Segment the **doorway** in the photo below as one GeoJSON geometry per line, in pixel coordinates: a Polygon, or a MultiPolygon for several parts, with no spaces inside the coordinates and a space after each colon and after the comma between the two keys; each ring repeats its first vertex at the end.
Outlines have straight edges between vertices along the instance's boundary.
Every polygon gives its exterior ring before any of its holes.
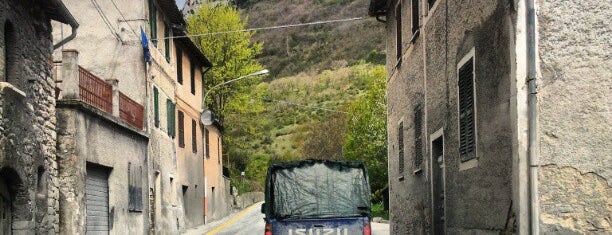
{"type": "Polygon", "coordinates": [[[432,210],[433,214],[432,218],[433,230],[433,234],[437,235],[441,235],[445,234],[445,180],[445,169],[444,146],[443,132],[439,131],[441,133],[432,135],[431,149],[432,183],[432,210]]]}

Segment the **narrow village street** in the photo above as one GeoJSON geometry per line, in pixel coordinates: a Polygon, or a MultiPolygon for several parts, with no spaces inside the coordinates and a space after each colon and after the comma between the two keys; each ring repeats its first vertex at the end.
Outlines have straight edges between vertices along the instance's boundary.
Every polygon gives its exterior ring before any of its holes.
{"type": "MultiPolygon", "coordinates": [[[[259,210],[263,202],[259,202],[241,211],[235,212],[222,219],[205,224],[205,225],[190,229],[183,234],[188,235],[211,235],[215,234],[220,235],[241,235],[264,234],[265,223],[264,220],[264,216],[259,210]]],[[[390,233],[389,223],[371,223],[372,229],[372,235],[389,235],[390,233]]]]}

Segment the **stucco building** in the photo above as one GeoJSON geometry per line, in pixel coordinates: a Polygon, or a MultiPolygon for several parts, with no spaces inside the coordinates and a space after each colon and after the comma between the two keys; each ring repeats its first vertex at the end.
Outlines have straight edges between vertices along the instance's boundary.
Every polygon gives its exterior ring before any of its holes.
{"type": "Polygon", "coordinates": [[[54,100],[55,86],[52,76],[52,66],[50,60],[53,49],[60,46],[66,41],[53,44],[51,37],[52,30],[51,21],[56,21],[76,29],[79,25],[61,1],[37,1],[29,0],[21,1],[5,0],[0,5],[0,21],[2,25],[0,29],[0,215],[0,234],[54,234],[59,232],[58,203],[59,196],[57,179],[58,169],[56,158],[56,124],[54,100]]]}
{"type": "Polygon", "coordinates": [[[369,14],[384,22],[387,33],[388,140],[391,234],[487,234],[512,233],[522,234],[605,233],[612,231],[610,214],[612,173],[611,143],[610,110],[610,51],[604,45],[611,40],[609,19],[611,3],[588,1],[516,1],[371,0],[369,14]]]}
{"type": "Polygon", "coordinates": [[[229,168],[224,167],[224,161],[228,162],[223,156],[222,138],[223,128],[221,124],[217,121],[213,121],[213,125],[206,126],[203,134],[204,138],[205,148],[204,170],[206,183],[206,215],[207,221],[213,221],[227,216],[231,211],[233,201],[230,192],[229,168]]]}

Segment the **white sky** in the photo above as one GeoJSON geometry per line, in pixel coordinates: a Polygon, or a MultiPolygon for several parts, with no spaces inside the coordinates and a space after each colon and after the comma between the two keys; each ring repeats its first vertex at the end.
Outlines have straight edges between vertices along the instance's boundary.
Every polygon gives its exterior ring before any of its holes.
{"type": "Polygon", "coordinates": [[[176,3],[180,10],[181,8],[182,10],[182,6],[183,7],[186,0],[176,0],[176,3]]]}

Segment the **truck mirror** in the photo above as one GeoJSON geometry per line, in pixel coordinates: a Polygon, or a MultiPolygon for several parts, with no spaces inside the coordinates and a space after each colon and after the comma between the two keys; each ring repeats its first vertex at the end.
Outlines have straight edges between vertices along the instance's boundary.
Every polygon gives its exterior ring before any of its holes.
{"type": "Polygon", "coordinates": [[[261,206],[261,213],[265,213],[265,204],[264,202],[261,206]]]}

